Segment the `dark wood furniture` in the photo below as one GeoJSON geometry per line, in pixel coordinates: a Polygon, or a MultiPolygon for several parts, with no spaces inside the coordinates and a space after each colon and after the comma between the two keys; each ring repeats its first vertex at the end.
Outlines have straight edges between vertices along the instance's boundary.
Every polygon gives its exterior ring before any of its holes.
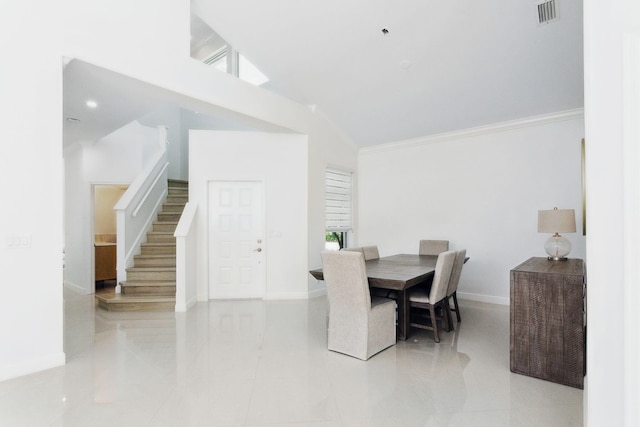
{"type": "MultiPolygon", "coordinates": [[[[408,289],[418,284],[432,280],[437,259],[437,256],[428,256],[401,254],[366,261],[367,276],[370,287],[382,288],[396,291],[398,296],[397,301],[398,318],[397,333],[397,339],[406,340],[410,327],[410,310],[408,289]]],[[[309,272],[313,277],[319,280],[324,280],[322,269],[314,269],[309,272]]]]}
{"type": "Polygon", "coordinates": [[[95,250],[95,281],[99,281],[116,279],[117,275],[116,270],[116,251],[117,247],[116,244],[94,244],[95,250]]]}
{"type": "Polygon", "coordinates": [[[510,367],[513,372],[583,389],[585,369],[585,280],[585,269],[583,259],[570,259],[566,261],[551,261],[544,258],[533,257],[511,270],[510,276],[510,367]]]}

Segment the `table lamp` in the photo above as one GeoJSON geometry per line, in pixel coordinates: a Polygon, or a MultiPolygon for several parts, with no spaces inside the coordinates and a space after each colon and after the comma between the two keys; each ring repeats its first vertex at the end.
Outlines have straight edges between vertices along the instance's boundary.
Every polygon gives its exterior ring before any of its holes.
{"type": "Polygon", "coordinates": [[[574,209],[559,209],[556,207],[552,210],[538,210],[538,232],[543,233],[555,233],[545,242],[545,251],[547,252],[549,260],[562,261],[567,260],[566,256],[568,255],[571,249],[571,245],[570,241],[558,233],[576,232],[575,213],[574,209]]]}

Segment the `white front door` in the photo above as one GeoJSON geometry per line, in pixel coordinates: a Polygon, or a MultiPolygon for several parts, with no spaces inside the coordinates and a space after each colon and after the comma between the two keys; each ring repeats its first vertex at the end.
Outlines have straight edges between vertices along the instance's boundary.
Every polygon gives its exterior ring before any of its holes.
{"type": "Polygon", "coordinates": [[[208,208],[209,236],[209,298],[263,298],[265,291],[265,276],[266,270],[265,255],[263,210],[263,183],[254,181],[215,181],[209,183],[209,204],[208,208]]]}

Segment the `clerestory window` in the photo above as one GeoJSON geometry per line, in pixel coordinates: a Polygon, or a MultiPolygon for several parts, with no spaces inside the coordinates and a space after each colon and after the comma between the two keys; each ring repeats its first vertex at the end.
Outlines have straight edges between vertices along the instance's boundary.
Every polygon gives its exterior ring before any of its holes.
{"type": "Polygon", "coordinates": [[[257,86],[260,86],[270,80],[253,64],[243,55],[238,52],[208,26],[206,23],[196,16],[191,19],[191,57],[205,63],[220,71],[228,73],[257,86]]]}

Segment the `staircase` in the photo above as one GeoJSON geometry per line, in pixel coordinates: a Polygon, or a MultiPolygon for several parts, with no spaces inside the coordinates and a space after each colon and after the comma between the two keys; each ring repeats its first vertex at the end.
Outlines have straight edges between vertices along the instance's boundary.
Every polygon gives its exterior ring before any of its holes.
{"type": "Polygon", "coordinates": [[[134,266],[127,269],[127,281],[120,282],[121,288],[121,293],[117,294],[113,292],[97,293],[96,297],[99,307],[111,311],[173,311],[175,307],[176,283],[176,241],[174,233],[183,210],[188,200],[188,181],[168,180],[168,195],[162,209],[153,225],[152,231],[147,233],[147,241],[141,244],[140,255],[134,255],[134,266]]]}

